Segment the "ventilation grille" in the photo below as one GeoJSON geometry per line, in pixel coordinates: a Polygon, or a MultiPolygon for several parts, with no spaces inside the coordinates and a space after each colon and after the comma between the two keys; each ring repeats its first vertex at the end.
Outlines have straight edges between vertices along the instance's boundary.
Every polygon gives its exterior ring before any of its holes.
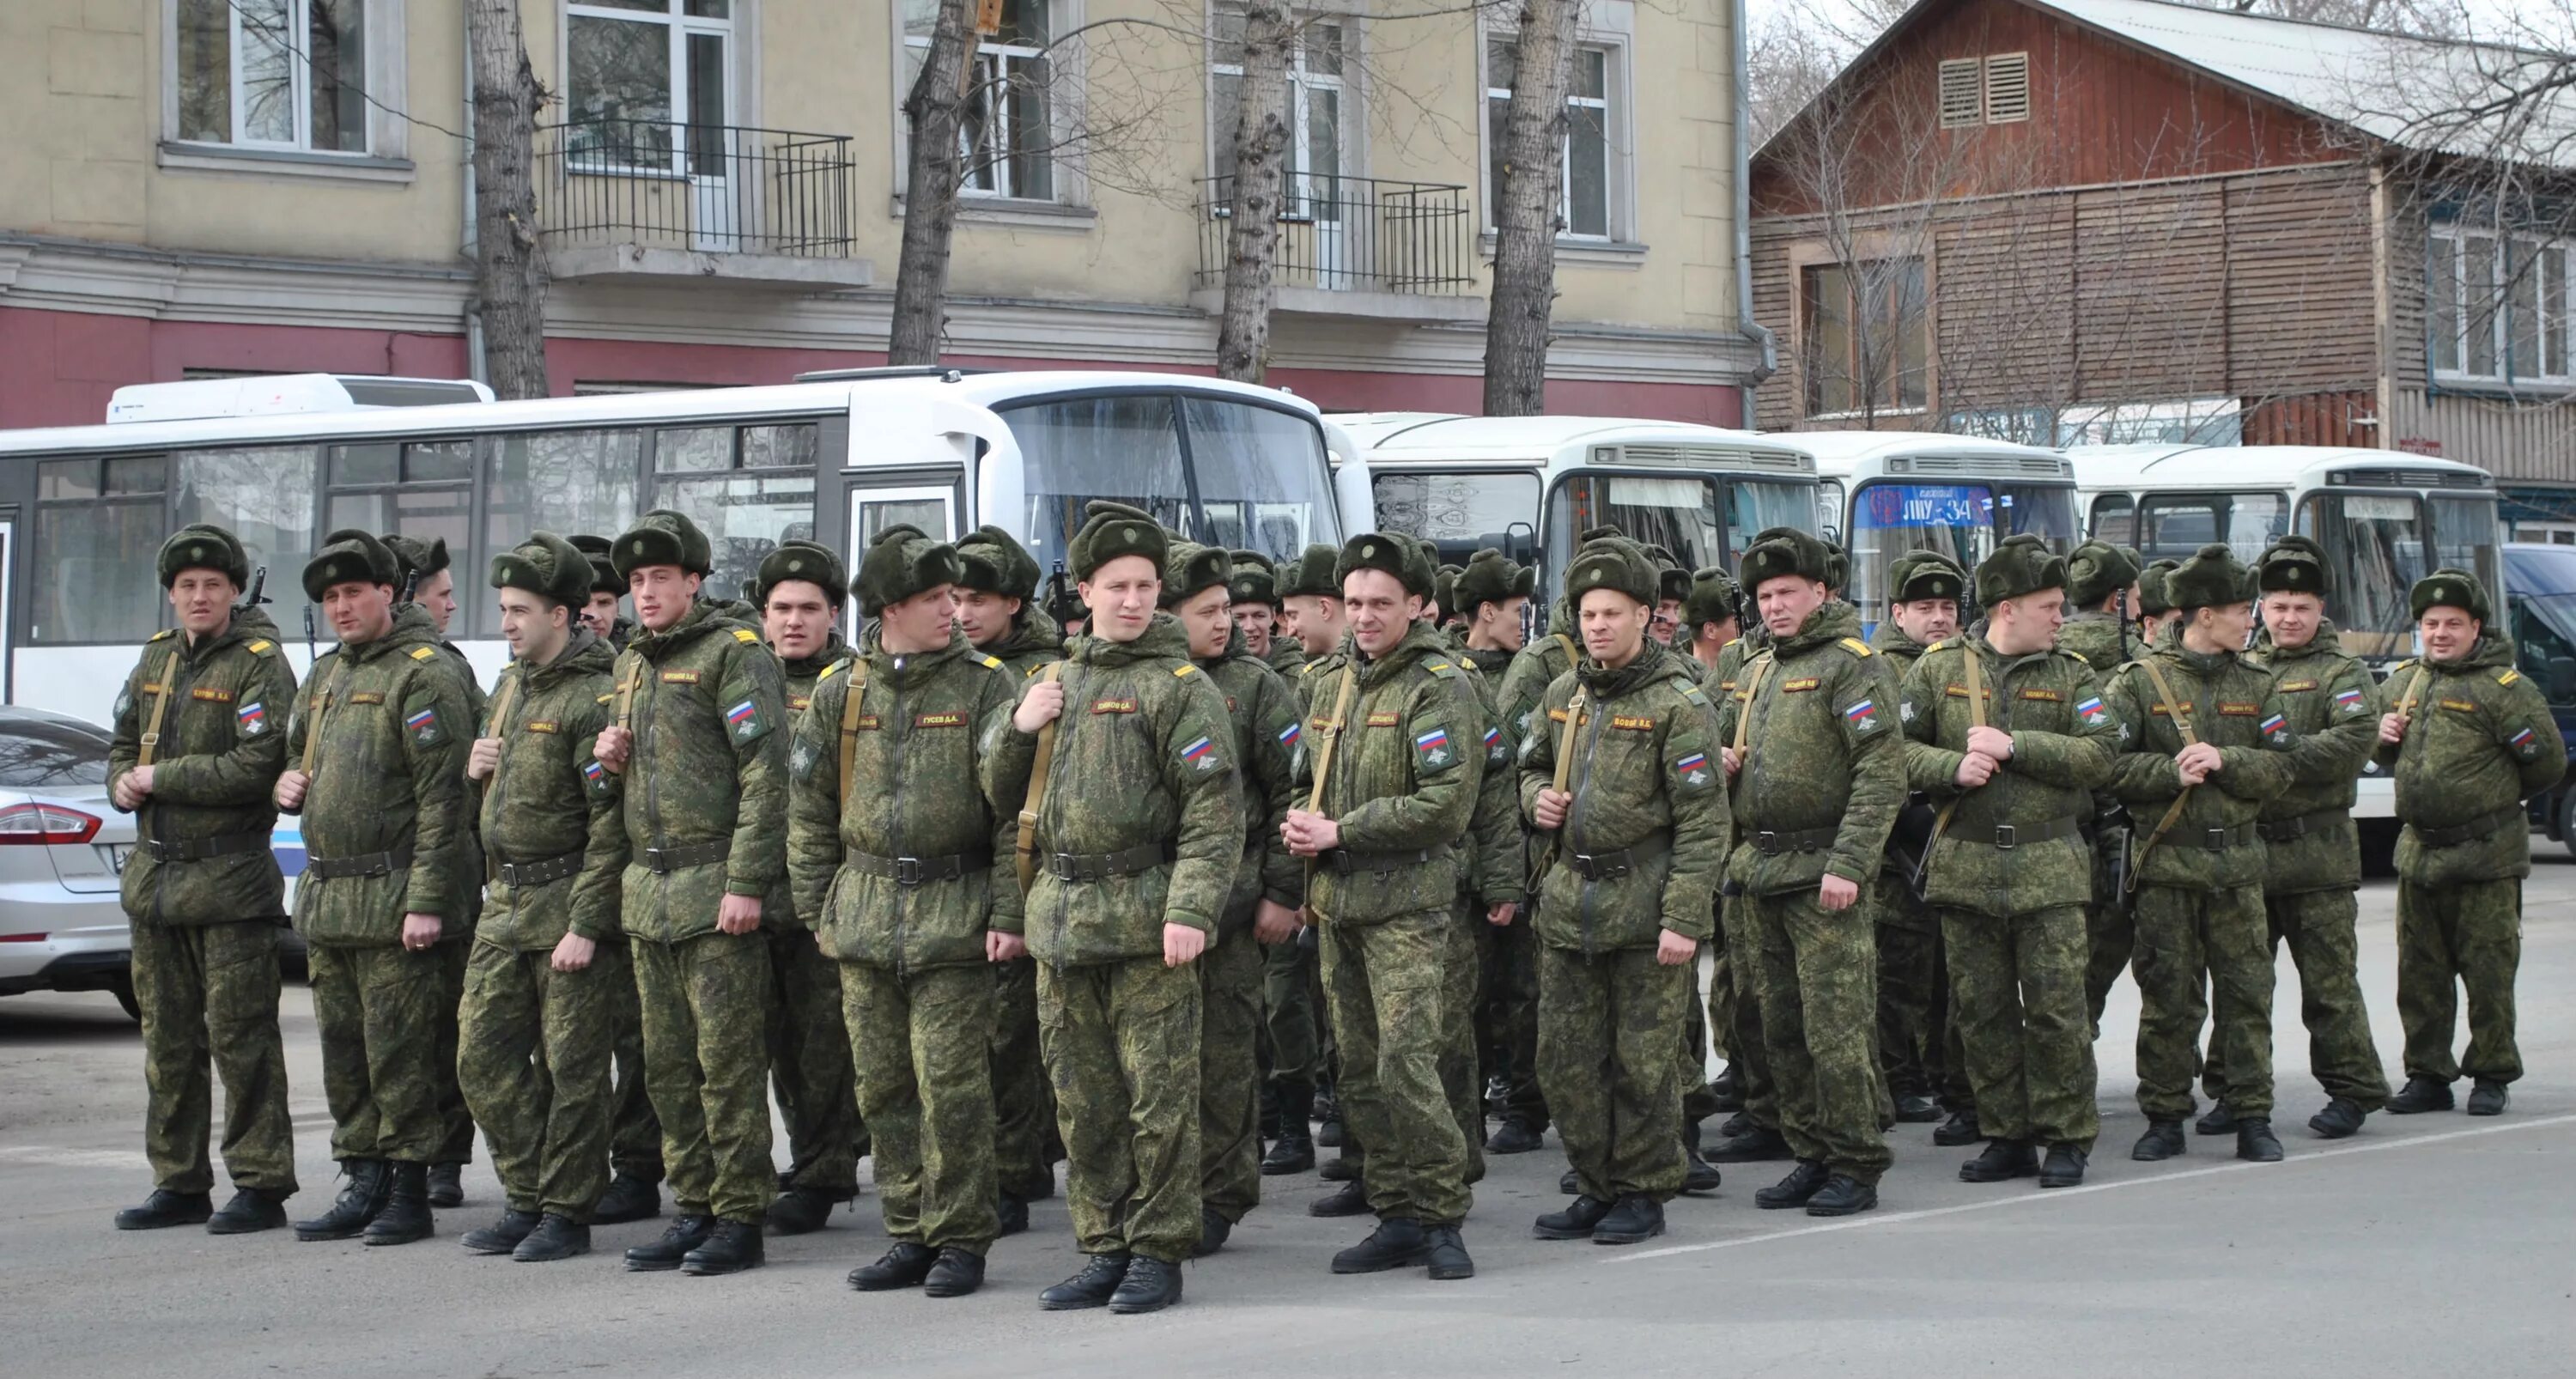
{"type": "Polygon", "coordinates": [[[1939,125],[1945,129],[1975,126],[1982,122],[1981,64],[1977,58],[1943,60],[1939,66],[1939,125]]]}
{"type": "MultiPolygon", "coordinates": [[[[1997,124],[2027,121],[2030,115],[2029,56],[2026,51],[1988,56],[1984,64],[1984,94],[1986,123],[1997,124]]],[[[1946,63],[1944,81],[1944,111],[1946,124],[1948,105],[1946,63]]]]}

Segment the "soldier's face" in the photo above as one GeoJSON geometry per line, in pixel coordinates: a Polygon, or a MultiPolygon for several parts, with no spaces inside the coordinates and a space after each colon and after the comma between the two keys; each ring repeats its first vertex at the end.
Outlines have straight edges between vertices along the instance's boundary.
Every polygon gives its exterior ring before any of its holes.
{"type": "Polygon", "coordinates": [[[1005,637],[1022,605],[1021,600],[982,590],[963,590],[958,595],[956,621],[971,643],[980,647],[998,642],[1005,637]]]}
{"type": "Polygon", "coordinates": [[[1601,664],[1615,668],[1631,662],[1641,651],[1649,629],[1661,616],[1628,595],[1611,589],[1594,589],[1584,593],[1579,610],[1581,636],[1588,655],[1601,664]]]}
{"type": "Polygon", "coordinates": [[[2482,631],[2482,624],[2461,608],[2437,605],[2427,609],[2417,626],[2427,658],[2437,662],[2453,662],[2465,658],[2473,648],[2482,631]]]}
{"type": "Polygon", "coordinates": [[[593,592],[582,614],[582,620],[596,636],[606,637],[612,633],[618,613],[619,596],[613,593],[593,592]]]}
{"type": "Polygon", "coordinates": [[[414,599],[429,615],[437,631],[442,635],[447,631],[457,606],[452,568],[421,578],[414,590],[414,599]]]}
{"type": "Polygon", "coordinates": [[[1173,610],[1189,637],[1193,659],[1209,659],[1223,654],[1236,624],[1228,591],[1224,586],[1213,586],[1185,601],[1173,610]]]}
{"type": "Polygon", "coordinates": [[[1669,643],[1680,629],[1683,610],[1682,600],[1676,599],[1662,599],[1655,605],[1650,627],[1651,633],[1658,639],[1669,643]]]}
{"type": "Polygon", "coordinates": [[[344,644],[360,644],[381,638],[390,632],[393,619],[392,605],[395,592],[394,586],[361,581],[351,581],[330,586],[323,592],[322,607],[337,639],[344,644]]]}
{"type": "Polygon", "coordinates": [[[1243,633],[1247,650],[1256,657],[1266,657],[1270,651],[1274,623],[1276,616],[1275,611],[1267,604],[1249,602],[1232,606],[1232,615],[1235,626],[1243,633]]]}
{"type": "Polygon", "coordinates": [[[1794,635],[1810,616],[1827,601],[1830,592],[1822,582],[1795,575],[1782,575],[1763,580],[1756,590],[1757,605],[1766,629],[1775,637],[1785,638],[1794,635]]]}
{"type": "Polygon", "coordinates": [[[837,623],[837,609],[820,586],[803,580],[780,581],[770,592],[762,613],[765,639],[782,659],[801,659],[819,653],[828,643],[830,633],[837,623]]]}
{"type": "Polygon", "coordinates": [[[1706,659],[1713,661],[1718,652],[1728,643],[1741,637],[1740,620],[1730,617],[1721,621],[1701,623],[1694,645],[1695,651],[1704,653],[1706,659]]]}
{"type": "Polygon", "coordinates": [[[955,627],[956,590],[953,585],[940,585],[885,608],[880,615],[880,640],[890,654],[907,655],[931,651],[947,644],[955,627]]]}
{"type": "Polygon", "coordinates": [[[1090,616],[1088,620],[1093,635],[1112,642],[1130,642],[1142,635],[1155,612],[1161,589],[1161,577],[1154,561],[1140,554],[1114,558],[1094,571],[1092,578],[1077,587],[1090,616]]]}
{"type": "Polygon", "coordinates": [[[1296,639],[1307,657],[1320,657],[1331,652],[1340,641],[1346,618],[1337,598],[1319,595],[1291,595],[1282,600],[1281,630],[1296,639]]]}
{"type": "Polygon", "coordinates": [[[569,638],[570,614],[568,609],[522,589],[506,588],[498,592],[503,636],[516,658],[541,664],[551,661],[569,638]]]}
{"type": "Polygon", "coordinates": [[[2185,635],[2199,644],[2193,648],[2205,653],[2221,650],[2242,650],[2250,639],[2253,623],[2253,602],[2249,600],[2240,603],[2207,606],[2193,611],[2185,635]]]}
{"type": "Polygon", "coordinates": [[[2276,646],[2294,649],[2308,645],[2315,637],[2321,625],[2324,610],[2322,598],[2310,593],[2277,591],[2265,595],[2261,602],[2262,620],[2276,646]]]}
{"type": "Polygon", "coordinates": [[[1989,642],[2004,655],[2025,655],[2055,646],[2064,618],[2064,594],[2062,589],[2046,589],[1998,602],[1989,609],[1989,642]]]}
{"type": "Polygon", "coordinates": [[[239,592],[227,574],[207,569],[187,569],[179,572],[169,588],[168,595],[178,625],[192,639],[210,635],[223,627],[229,619],[232,605],[239,592]]]}
{"type": "Polygon", "coordinates": [[[1900,629],[1917,643],[1927,645],[1954,635],[1958,631],[1959,616],[1957,602],[1951,599],[1934,598],[1916,600],[1895,605],[1891,612],[1900,629]]]}
{"type": "Polygon", "coordinates": [[[638,566],[629,575],[629,591],[638,621],[649,630],[658,632],[673,626],[685,616],[695,599],[701,584],[700,577],[675,565],[638,566]]]}
{"type": "Polygon", "coordinates": [[[1400,643],[1412,623],[1419,618],[1425,600],[1408,592],[1398,577],[1373,568],[1354,571],[1344,582],[1343,602],[1354,638],[1362,652],[1371,656],[1382,655],[1400,643]]]}
{"type": "Polygon", "coordinates": [[[1528,600],[1527,596],[1513,596],[1505,599],[1486,602],[1477,609],[1473,626],[1479,641],[1486,647],[1517,653],[1526,643],[1526,632],[1524,622],[1528,600]]]}

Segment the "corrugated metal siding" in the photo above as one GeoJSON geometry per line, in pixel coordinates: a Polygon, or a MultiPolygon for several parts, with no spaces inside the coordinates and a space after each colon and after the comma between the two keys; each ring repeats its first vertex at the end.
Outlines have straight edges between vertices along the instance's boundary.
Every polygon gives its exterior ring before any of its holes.
{"type": "Polygon", "coordinates": [[[2430,396],[2420,388],[2398,388],[2386,429],[2390,446],[2478,465],[2497,475],[2500,481],[2576,484],[2576,403],[2530,405],[2452,394],[2430,396]]]}

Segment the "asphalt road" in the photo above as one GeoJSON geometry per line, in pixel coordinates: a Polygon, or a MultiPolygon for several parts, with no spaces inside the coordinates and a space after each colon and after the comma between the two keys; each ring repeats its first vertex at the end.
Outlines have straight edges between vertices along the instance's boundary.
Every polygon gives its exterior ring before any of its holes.
{"type": "MultiPolygon", "coordinates": [[[[771,1242],[768,1268],[726,1280],[622,1273],[616,1252],[659,1233],[649,1222],[599,1229],[594,1257],[543,1267],[464,1255],[454,1238],[498,1210],[497,1191],[482,1163],[468,1172],[469,1207],[440,1214],[439,1239],[401,1248],[110,1230],[110,1216],[150,1188],[138,1144],[143,1085],[135,1030],[106,996],[8,998],[0,1010],[0,1373],[20,1375],[697,1375],[1518,1375],[1568,1368],[1620,1374],[1948,1376],[1957,1375],[2568,1376],[2576,1365],[2576,1003],[2576,863],[2538,839],[2543,856],[2527,895],[2520,1034],[2528,1072],[2504,1118],[2375,1116],[2361,1136],[2329,1146],[2303,1129],[2316,1105],[2286,952],[2276,998],[2283,1165],[2238,1164],[2228,1142],[2196,1138],[2182,1161],[2147,1167],[2124,1157],[2143,1124],[2133,1103],[2134,988],[2121,984],[2101,1044],[2104,1139],[2087,1186],[2067,1192],[1958,1183],[1962,1151],[1932,1147],[1927,1126],[1900,1126],[1880,1211],[1837,1222],[1755,1210],[1750,1195],[1783,1167],[1732,1168],[1719,1196],[1675,1203],[1667,1237],[1627,1251],[1531,1239],[1529,1219],[1557,1205],[1555,1150],[1495,1160],[1465,1231],[1481,1275],[1466,1283],[1330,1276],[1328,1254],[1365,1232],[1302,1212],[1324,1188],[1311,1176],[1264,1181],[1269,1197],[1220,1256],[1189,1267],[1185,1303],[1155,1317],[1041,1313],[1033,1296],[1076,1265],[1061,1201],[1039,1204],[1031,1232],[998,1245],[985,1292],[963,1301],[850,1293],[842,1276],[884,1248],[872,1194],[819,1234],[771,1242]]],[[[304,1192],[289,1209],[316,1212],[333,1189],[309,1001],[290,988],[286,1024],[304,1192]]],[[[2379,1046],[2396,1070],[2391,886],[2363,892],[2362,960],[2379,1046]]]]}

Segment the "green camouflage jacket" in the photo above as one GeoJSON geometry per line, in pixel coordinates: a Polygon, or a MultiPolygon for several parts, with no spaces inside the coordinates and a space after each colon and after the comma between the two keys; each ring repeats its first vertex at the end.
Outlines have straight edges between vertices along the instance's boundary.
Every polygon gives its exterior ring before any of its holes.
{"type": "Polygon", "coordinates": [[[631,642],[639,630],[639,626],[632,618],[620,613],[614,619],[609,633],[606,639],[612,649],[612,654],[623,651],[631,642]]]}
{"type": "Polygon", "coordinates": [[[312,779],[301,809],[303,838],[310,859],[347,860],[373,854],[409,854],[409,863],[380,874],[320,878],[309,865],[297,888],[294,923],[310,942],[348,945],[398,944],[406,912],[439,916],[443,941],[462,940],[478,875],[469,854],[471,813],[463,771],[476,723],[461,676],[444,659],[427,612],[405,604],[386,637],[324,654],[301,687],[286,742],[286,765],[300,767],[308,735],[318,735],[312,779]]]}
{"type": "MultiPolygon", "coordinates": [[[[1291,685],[1307,717],[1328,716],[1333,706],[1329,693],[1338,692],[1333,673],[1349,663],[1349,640],[1346,636],[1340,646],[1322,656],[1302,661],[1291,680],[1291,685]],[[1316,702],[1319,691],[1328,694],[1321,702],[1316,702]]],[[[1309,751],[1313,743],[1302,743],[1309,751]]]]}
{"type": "Polygon", "coordinates": [[[1309,921],[1361,926],[1453,904],[1462,868],[1473,860],[1459,854],[1475,815],[1486,752],[1480,741],[1483,715],[1467,673],[1455,665],[1436,631],[1418,622],[1388,654],[1310,675],[1304,775],[1308,783],[1345,674],[1355,678],[1350,711],[1327,773],[1320,812],[1339,823],[1339,855],[1316,859],[1308,887],[1309,921]],[[1427,862],[1397,863],[1377,859],[1428,852],[1427,862]]]}
{"type": "Polygon", "coordinates": [[[1727,877],[1752,894],[1777,894],[1816,886],[1827,874],[1864,884],[1879,868],[1890,829],[1906,797],[1904,752],[1895,717],[1898,687],[1884,659],[1860,640],[1858,611],[1836,599],[1819,608],[1799,631],[1748,657],[1718,701],[1720,746],[1734,743],[1740,716],[1749,722],[1744,761],[1732,788],[1732,819],[1740,840],[1731,856],[1727,877]],[[1830,845],[1762,853],[1757,835],[1831,833],[1830,845]]]}
{"type": "MultiPolygon", "coordinates": [[[[1037,825],[1038,870],[1024,907],[1031,955],[1060,968],[1161,955],[1164,924],[1177,923],[1213,933],[1229,899],[1247,833],[1223,694],[1189,657],[1186,634],[1170,614],[1157,614],[1141,637],[1126,644],[1088,636],[1067,644],[1064,713],[1057,723],[1050,780],[1037,825]],[[1057,854],[1091,858],[1159,845],[1170,860],[1125,874],[1068,880],[1053,875],[1047,863],[1057,854]]],[[[1026,801],[1038,736],[1007,726],[984,761],[986,792],[1013,820],[1026,801]]]]}
{"type": "MultiPolygon", "coordinates": [[[[2235,652],[2195,653],[2182,647],[2178,629],[2168,629],[2150,655],[2163,672],[2199,739],[2220,749],[2223,766],[2195,789],[2173,825],[2132,870],[2134,883],[2205,892],[2262,882],[2265,850],[2253,827],[2265,804],[2289,788],[2297,772],[2292,749],[2298,740],[2268,674],[2235,652]]],[[[2185,744],[2142,659],[2121,666],[2111,681],[2109,698],[2121,746],[2109,788],[2130,807],[2133,860],[2183,789],[2175,758],[2185,744]]]]}
{"type": "Polygon", "coordinates": [[[1283,678],[1294,676],[1305,661],[1302,647],[1295,639],[1274,633],[1271,650],[1263,660],[1266,665],[1283,678]]]}
{"type": "Polygon", "coordinates": [[[2342,653],[2338,634],[2329,620],[2306,646],[2285,651],[2264,635],[2247,658],[2272,675],[2274,691],[2298,740],[2296,776],[2290,788],[2264,806],[2259,817],[2263,824],[2295,828],[2295,835],[2267,840],[2265,890],[2285,894],[2356,887],[2361,879],[2358,831],[2349,814],[2357,796],[2357,778],[2378,742],[2373,680],[2361,662],[2342,653]]]}
{"type": "Polygon", "coordinates": [[[1537,722],[1534,717],[1549,687],[1573,667],[1579,653],[1579,624],[1570,606],[1560,597],[1551,610],[1547,633],[1530,639],[1514,657],[1496,687],[1493,700],[1510,752],[1516,755],[1537,722]]]}
{"type": "Polygon", "coordinates": [[[1530,863],[1527,835],[1523,827],[1518,778],[1513,764],[1517,743],[1502,721],[1499,700],[1499,677],[1507,673],[1515,653],[1469,649],[1456,658],[1475,688],[1484,721],[1475,731],[1486,761],[1471,829],[1475,842],[1473,868],[1462,876],[1462,888],[1480,912],[1500,903],[1526,903],[1530,863]]]}
{"type": "Polygon", "coordinates": [[[2056,649],[2080,656],[2092,667],[2097,676],[2106,676],[2131,658],[2131,653],[2142,649],[2134,637],[2123,639],[2124,622],[2115,615],[2096,611],[2078,612],[2067,618],[2060,630],[2056,649]]]}
{"type": "Polygon", "coordinates": [[[807,710],[814,695],[818,681],[827,669],[847,659],[853,652],[836,627],[828,636],[826,644],[812,656],[794,659],[780,658],[783,690],[791,724],[807,710]]]}
{"type": "Polygon", "coordinates": [[[136,824],[138,844],[119,878],[123,906],[134,923],[195,925],[244,920],[283,920],[282,880],[269,839],[277,818],[272,789],[286,765],[285,734],[277,729],[294,704],[297,687],[270,620],[256,608],[236,611],[228,627],[193,647],[176,630],[159,632],[147,643],[115,704],[108,773],[111,783],[135,767],[158,692],[169,695],[157,738],[153,792],[136,824]],[[185,861],[159,862],[152,857],[150,843],[182,844],[222,839],[241,850],[185,861]],[[173,671],[163,689],[164,666],[173,671]]]}
{"type": "Polygon", "coordinates": [[[1869,640],[1872,649],[1888,659],[1888,669],[1897,679],[1900,685],[1917,660],[1930,649],[1906,633],[1891,616],[1877,624],[1869,640]]]}
{"type": "Polygon", "coordinates": [[[1065,641],[1059,626],[1048,614],[1031,604],[1024,604],[1008,632],[993,645],[977,649],[1001,661],[1015,683],[1025,681],[1040,667],[1063,658],[1065,641]]]}
{"type": "MultiPolygon", "coordinates": [[[[458,883],[465,897],[467,926],[479,926],[484,897],[481,881],[484,875],[483,850],[477,806],[469,793],[467,804],[467,838],[457,857],[465,872],[458,883]]],[[[466,699],[473,724],[480,725],[487,719],[488,700],[479,683],[476,670],[465,653],[442,635],[434,634],[436,644],[441,654],[438,663],[447,667],[457,676],[466,699]]]]}
{"type": "Polygon", "coordinates": [[[1223,925],[1229,937],[1238,930],[1248,937],[1257,900],[1266,899],[1293,910],[1302,900],[1302,865],[1286,848],[1280,827],[1295,798],[1295,757],[1303,729],[1296,697],[1278,673],[1247,651],[1238,631],[1222,656],[1197,662],[1223,694],[1233,730],[1234,759],[1241,763],[1242,806],[1246,836],[1223,925]]]}
{"type": "Polygon", "coordinates": [[[1920,658],[1902,685],[1899,716],[1906,732],[1909,783],[1951,811],[1948,823],[1932,846],[1924,886],[1925,904],[2001,917],[2091,901],[2093,858],[2079,832],[2048,840],[2037,836],[2041,826],[2090,820],[2093,792],[2108,783],[2118,749],[2118,727],[2103,699],[2098,678],[2081,656],[2059,649],[2006,658],[1979,640],[1939,641],[1920,658]],[[1964,790],[1955,783],[1972,723],[1965,661],[1976,655],[1987,725],[2011,734],[2012,755],[1983,786],[1964,790]],[[2031,841],[2002,838],[1999,827],[2031,834],[2031,841]]]}
{"type": "Polygon", "coordinates": [[[635,734],[631,755],[624,767],[621,816],[631,857],[621,880],[621,921],[627,934],[666,943],[714,933],[722,894],[761,898],[763,927],[794,927],[799,922],[783,886],[786,796],[785,706],[778,662],[756,634],[701,602],[665,632],[640,631],[613,669],[620,721],[635,734]],[[722,857],[654,872],[649,858],[662,850],[711,848],[726,845],[722,857]]]}
{"type": "Polygon", "coordinates": [[[2521,801],[2561,780],[2567,771],[2563,738],[2541,691],[2513,668],[2511,644],[2490,632],[2459,662],[2446,665],[2412,660],[2398,664],[2379,688],[2379,713],[2396,712],[2413,700],[2408,731],[2399,746],[2375,745],[2375,760],[2395,775],[2397,816],[2405,823],[2394,858],[2401,878],[2421,884],[2443,884],[2527,876],[2530,869],[2528,831],[2521,817],[2521,801]],[[2427,847],[2418,830],[2462,828],[2494,815],[2499,821],[2470,840],[2444,847],[2427,847]],[[2423,689],[2414,689],[2421,670],[2423,689]]]}
{"type": "Polygon", "coordinates": [[[1020,685],[1000,660],[976,651],[959,632],[941,650],[903,657],[889,655],[871,630],[859,660],[824,669],[809,712],[798,721],[791,750],[787,864],[796,911],[832,958],[902,971],[985,963],[987,930],[1021,931],[1021,905],[1012,858],[1017,804],[1001,808],[984,793],[980,774],[987,746],[1004,734],[1020,685]],[[961,875],[908,883],[890,873],[895,859],[966,859],[961,875]],[[849,782],[842,777],[843,726],[854,674],[865,667],[858,716],[848,732],[849,782]]]}
{"type": "Polygon", "coordinates": [[[517,660],[503,671],[491,699],[507,716],[487,722],[482,735],[501,739],[500,761],[491,777],[475,784],[480,837],[487,856],[488,902],[475,932],[480,940],[517,952],[550,949],[568,931],[597,942],[619,939],[618,893],[629,851],[620,814],[621,779],[597,763],[596,738],[611,721],[613,650],[583,627],[555,660],[539,668],[517,660]],[[498,870],[502,864],[541,863],[576,853],[584,859],[577,874],[524,888],[511,886],[498,870]],[[519,685],[502,705],[507,684],[519,685]]]}
{"type": "Polygon", "coordinates": [[[1559,838],[1541,834],[1539,844],[1550,863],[1541,878],[1536,937],[1551,947],[1594,953],[1656,946],[1662,929],[1699,941],[1712,937],[1715,895],[1732,838],[1722,764],[1717,754],[1715,711],[1685,658],[1650,640],[1636,661],[1612,671],[1588,659],[1550,685],[1541,704],[1546,730],[1532,733],[1521,749],[1515,787],[1521,809],[1534,812],[1540,790],[1553,787],[1561,732],[1573,724],[1573,763],[1567,783],[1574,800],[1559,838]],[[1632,869],[1616,876],[1589,880],[1576,871],[1575,855],[1595,855],[1631,851],[1632,869]],[[1570,718],[1570,705],[1579,684],[1586,695],[1580,718],[1570,718]]]}

